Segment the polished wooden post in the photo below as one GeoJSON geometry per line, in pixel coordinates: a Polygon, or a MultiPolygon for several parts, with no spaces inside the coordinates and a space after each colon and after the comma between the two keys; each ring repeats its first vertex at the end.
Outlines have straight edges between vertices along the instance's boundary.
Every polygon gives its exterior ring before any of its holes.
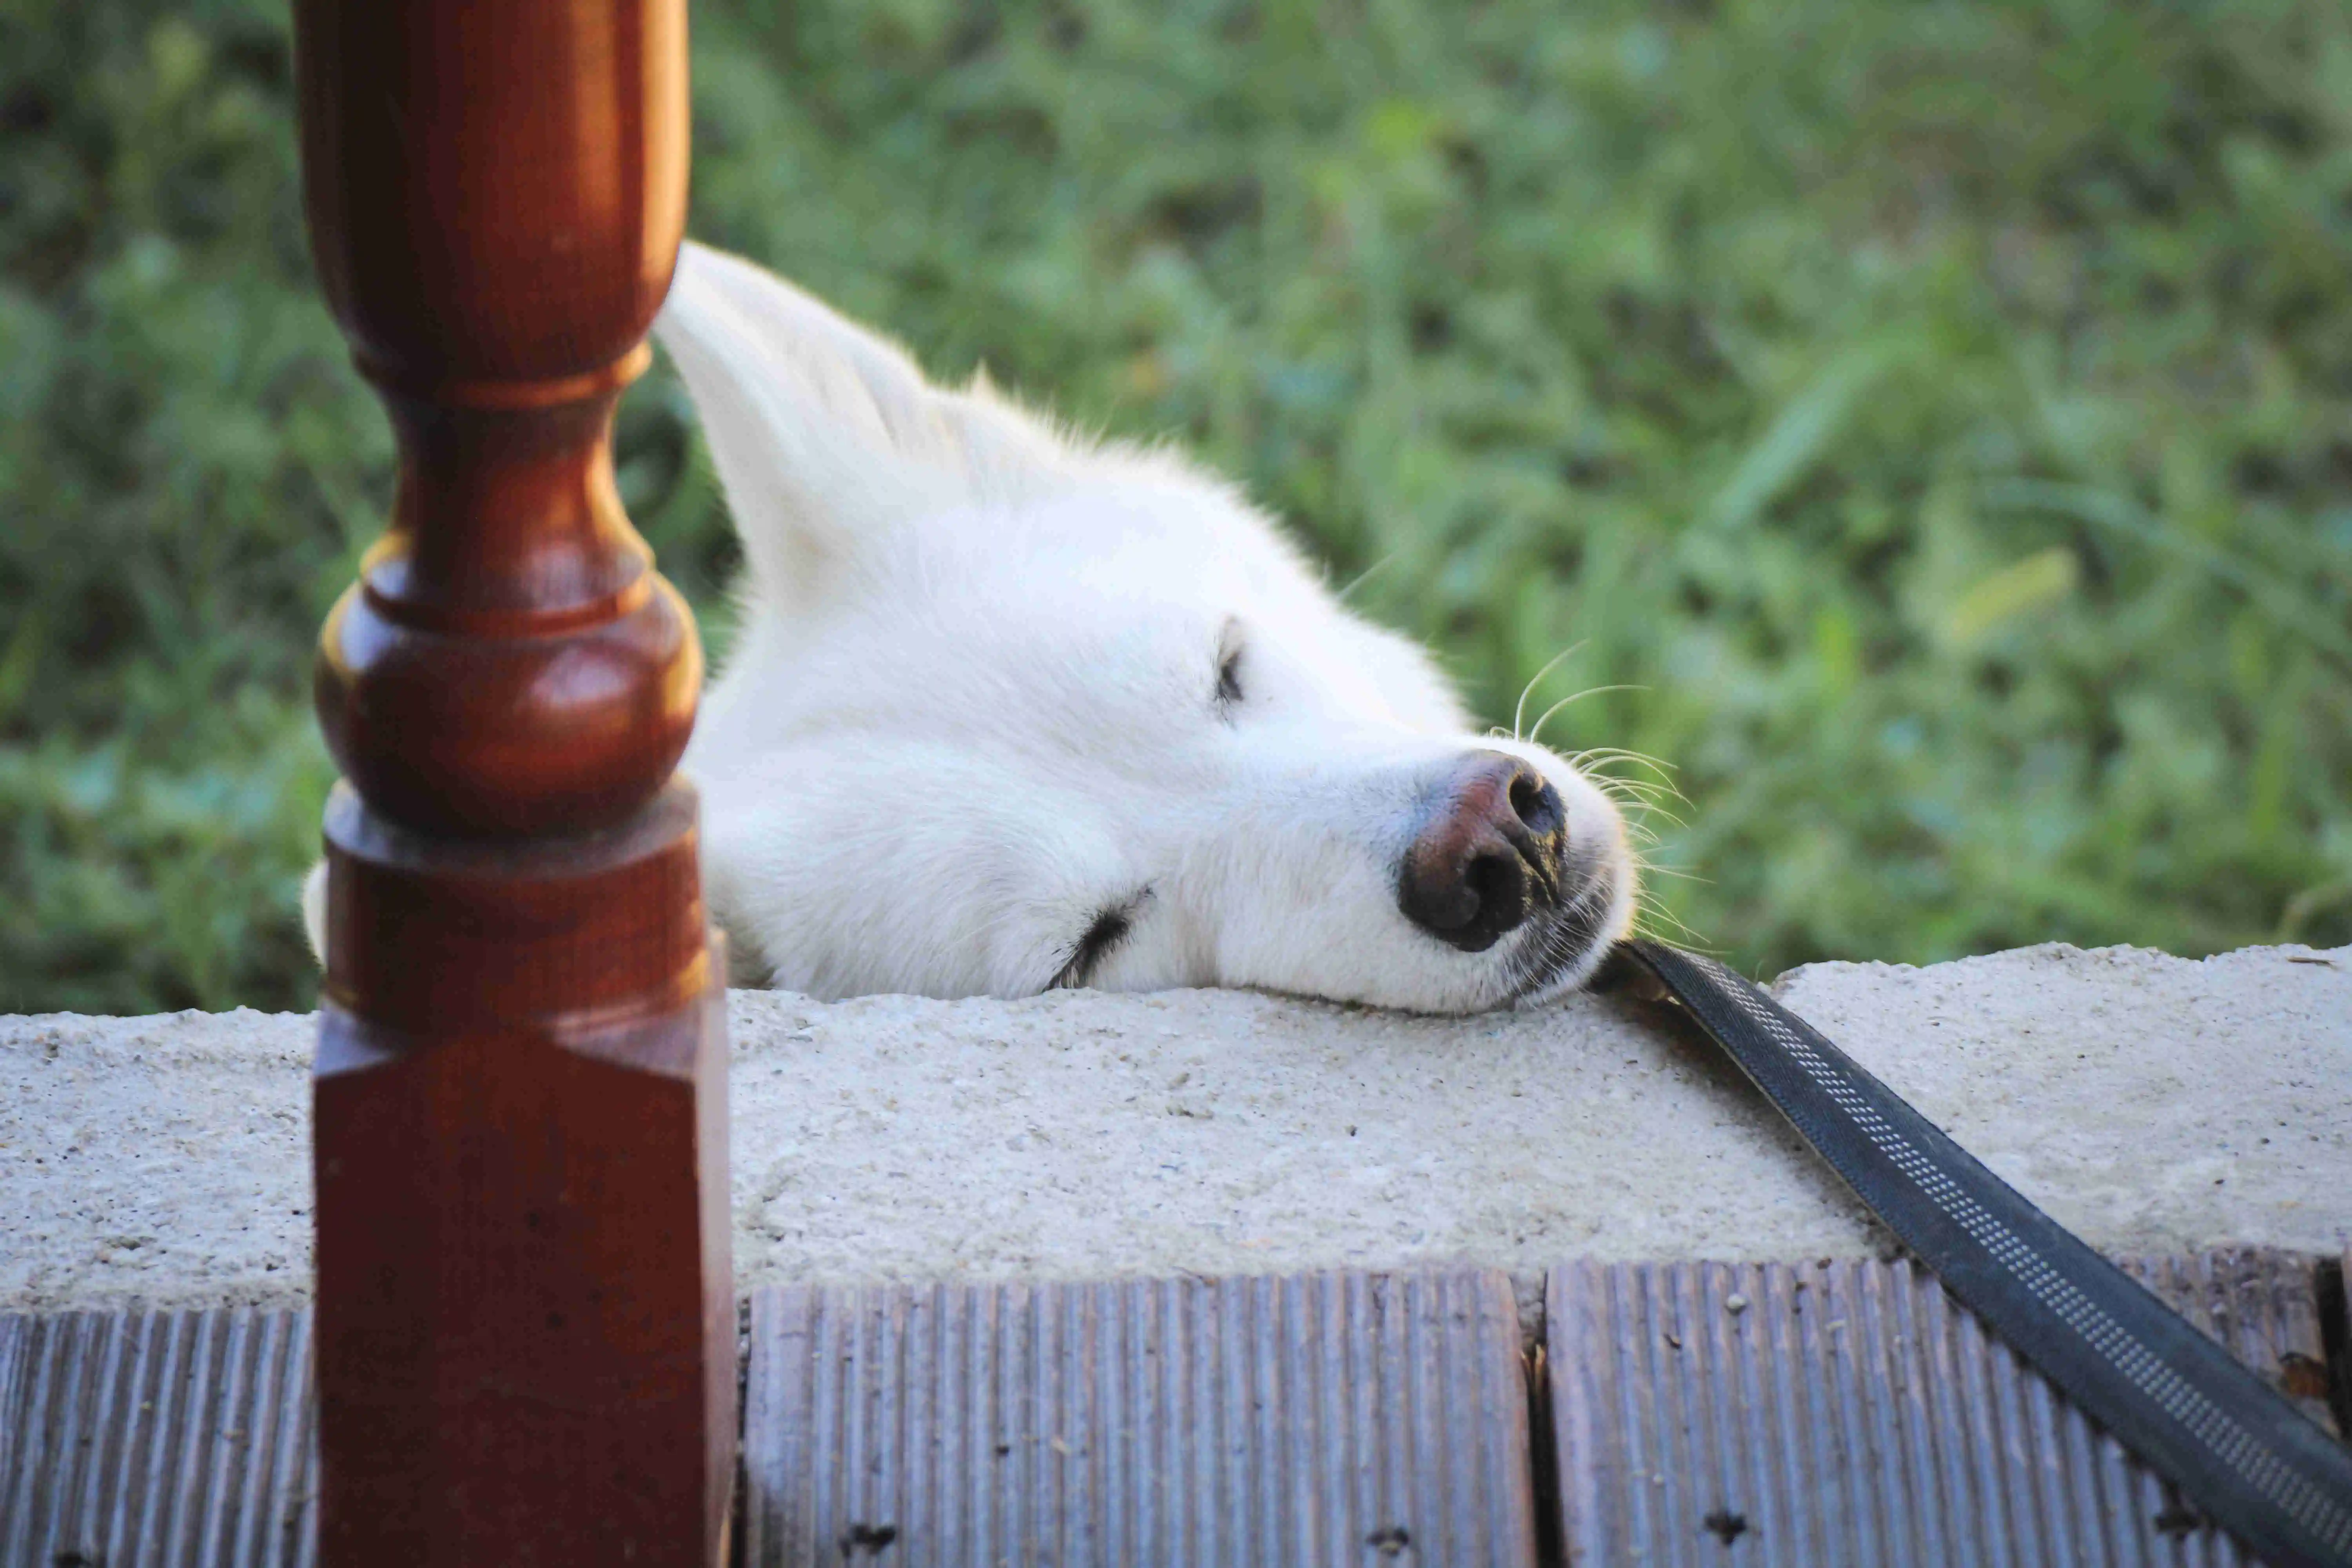
{"type": "Polygon", "coordinates": [[[322,1556],[329,1564],[711,1564],[721,1551],[733,1469],[736,1324],[728,1253],[722,979],[699,899],[694,796],[670,776],[690,731],[701,670],[692,618],[624,515],[611,475],[610,419],[668,283],[682,230],[688,150],[684,0],[296,0],[306,194],[323,290],[394,418],[401,456],[392,525],[325,626],[316,685],[320,719],[346,778],[327,810],[328,952],[314,1100],[322,1556]]]}

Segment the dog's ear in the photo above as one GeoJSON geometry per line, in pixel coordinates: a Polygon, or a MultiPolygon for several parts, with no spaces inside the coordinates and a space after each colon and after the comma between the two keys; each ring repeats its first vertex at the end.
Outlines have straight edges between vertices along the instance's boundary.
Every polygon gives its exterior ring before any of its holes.
{"type": "Polygon", "coordinates": [[[1065,485],[1077,454],[1051,427],[994,395],[982,381],[964,393],[933,387],[904,352],[751,262],[688,242],[655,332],[677,364],[694,398],[751,569],[762,593],[786,596],[813,587],[827,562],[855,550],[860,538],[968,505],[1020,500],[1065,485]]]}

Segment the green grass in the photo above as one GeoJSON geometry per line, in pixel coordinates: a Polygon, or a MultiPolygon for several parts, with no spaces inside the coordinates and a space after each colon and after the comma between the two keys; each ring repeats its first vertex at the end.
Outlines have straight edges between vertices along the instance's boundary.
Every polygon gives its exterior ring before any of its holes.
{"type": "MultiPolygon", "coordinates": [[[[772,263],[958,375],[975,364],[1093,425],[1181,438],[1292,521],[1369,612],[1430,639],[1497,722],[1527,698],[1558,745],[1626,748],[1672,763],[1682,826],[1659,818],[1663,910],[1750,969],[1830,956],[1919,961],[2053,938],[2203,952],[2275,938],[2352,941],[2352,15],[2335,0],[1891,3],[1009,5],[698,4],[695,233],[772,263]]],[[[388,437],[310,288],[299,210],[284,15],[274,5],[16,2],[0,66],[0,1008],[307,1005],[294,899],[328,776],[305,697],[311,630],[376,527],[388,489],[388,437]]],[[[675,577],[715,612],[732,544],[676,384],[656,375],[632,395],[621,427],[624,491],[675,577]]]]}

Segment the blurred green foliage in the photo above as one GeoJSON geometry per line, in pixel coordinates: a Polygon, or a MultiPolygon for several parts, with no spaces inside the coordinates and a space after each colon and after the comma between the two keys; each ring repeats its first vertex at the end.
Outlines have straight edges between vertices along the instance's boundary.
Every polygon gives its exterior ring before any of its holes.
{"type": "MultiPolygon", "coordinates": [[[[1918,961],[2053,938],[2203,952],[2269,938],[2352,941],[2352,13],[2337,0],[1941,0],[1202,3],[741,0],[697,5],[696,234],[757,257],[907,340],[944,375],[976,364],[1091,425],[1183,440],[1294,521],[1365,608],[1435,643],[1487,715],[1531,714],[1569,695],[1545,738],[1664,758],[1685,796],[1657,849],[1664,909],[1751,969],[1832,955],[1918,961]]],[[[263,0],[5,0],[0,49],[0,1009],[306,1005],[313,989],[294,910],[329,773],[307,710],[310,636],[387,500],[389,437],[310,288],[300,221],[285,14],[263,0]]],[[[632,393],[620,431],[624,492],[670,571],[717,622],[732,546],[687,405],[660,374],[632,393]]]]}

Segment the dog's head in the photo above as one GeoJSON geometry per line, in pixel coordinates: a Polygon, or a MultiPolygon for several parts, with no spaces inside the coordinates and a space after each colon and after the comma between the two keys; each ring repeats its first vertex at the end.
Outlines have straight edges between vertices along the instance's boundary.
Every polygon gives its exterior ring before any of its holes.
{"type": "Polygon", "coordinates": [[[1124,990],[1237,984],[1432,1011],[1467,1011],[1555,996],[1582,982],[1628,921],[1635,879],[1619,812],[1575,767],[1540,746],[1478,735],[1422,649],[1353,616],[1240,495],[1169,454],[1074,439],[977,384],[960,393],[931,387],[906,355],[748,262],[689,246],[657,330],[695,398],[749,561],[739,644],[708,701],[688,764],[704,792],[707,876],[715,910],[763,979],[824,998],[875,992],[1018,994],[1074,984],[1124,990]]]}

